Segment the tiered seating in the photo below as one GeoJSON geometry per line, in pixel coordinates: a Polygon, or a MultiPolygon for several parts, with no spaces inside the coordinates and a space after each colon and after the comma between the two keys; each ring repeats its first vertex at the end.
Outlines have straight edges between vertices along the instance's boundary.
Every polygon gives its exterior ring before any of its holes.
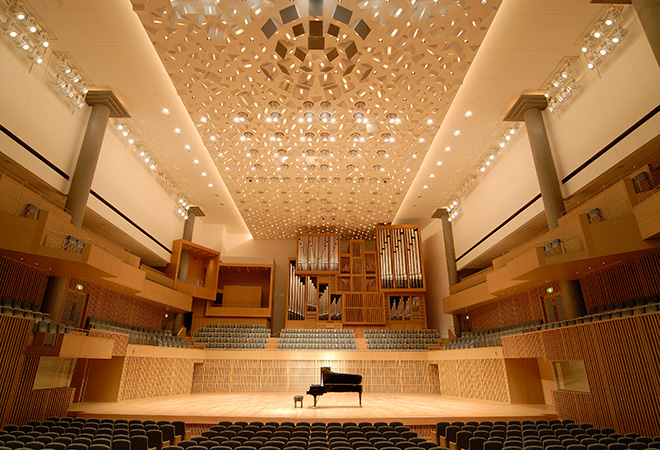
{"type": "Polygon", "coordinates": [[[256,350],[265,349],[269,338],[271,330],[267,328],[262,324],[207,324],[206,326],[197,330],[193,335],[195,342],[204,344],[204,347],[208,349],[227,350],[243,349],[246,350],[256,350]]]}
{"type": "Polygon", "coordinates": [[[13,449],[22,448],[33,450],[49,449],[49,450],[146,450],[152,448],[164,448],[187,438],[184,421],[166,421],[140,420],[80,418],[62,417],[52,417],[43,422],[31,421],[21,426],[7,425],[0,432],[0,446],[13,449]]]}
{"type": "Polygon", "coordinates": [[[627,317],[660,311],[660,296],[655,295],[646,297],[615,304],[612,304],[591,309],[587,315],[573,319],[544,324],[540,327],[543,330],[578,324],[588,323],[616,318],[627,317]]]}
{"type": "Polygon", "coordinates": [[[595,428],[590,423],[577,424],[570,420],[521,420],[509,420],[511,421],[453,422],[438,422],[437,427],[438,444],[449,448],[451,443],[458,450],[502,450],[503,448],[533,450],[631,450],[660,449],[660,437],[651,438],[632,433],[624,435],[617,433],[611,428],[595,428]]]}
{"type": "Polygon", "coordinates": [[[172,450],[190,449],[201,450],[202,448],[224,450],[229,448],[243,450],[351,450],[363,448],[367,450],[438,450],[436,444],[425,440],[400,422],[361,422],[357,424],[353,422],[340,423],[336,422],[296,422],[251,422],[240,421],[234,422],[224,421],[212,426],[210,430],[202,432],[202,436],[179,442],[179,449],[167,449],[172,450]]]}
{"type": "Polygon", "coordinates": [[[527,322],[506,327],[483,330],[463,333],[460,338],[453,339],[447,344],[443,346],[444,350],[475,348],[481,347],[502,346],[501,337],[533,331],[538,331],[542,325],[541,319],[535,321],[527,322]]]}
{"type": "Polygon", "coordinates": [[[45,333],[43,345],[53,345],[56,341],[57,334],[73,333],[77,330],[76,327],[68,326],[52,321],[49,314],[38,311],[39,305],[3,298],[1,301],[1,313],[4,314],[33,319],[34,323],[32,332],[35,334],[39,332],[45,333]]]}
{"type": "Polygon", "coordinates": [[[365,335],[369,349],[377,351],[415,351],[428,350],[430,345],[438,345],[440,337],[437,330],[383,330],[369,329],[365,331],[365,335]]]}
{"type": "Polygon", "coordinates": [[[171,330],[160,330],[134,326],[102,319],[90,317],[88,321],[89,326],[101,330],[119,333],[128,334],[128,343],[138,345],[150,345],[162,347],[190,348],[190,344],[184,342],[183,337],[172,336],[171,330]]]}
{"type": "Polygon", "coordinates": [[[336,330],[332,329],[285,329],[281,331],[278,350],[314,350],[318,349],[329,350],[356,350],[353,330],[345,329],[336,330]]]}

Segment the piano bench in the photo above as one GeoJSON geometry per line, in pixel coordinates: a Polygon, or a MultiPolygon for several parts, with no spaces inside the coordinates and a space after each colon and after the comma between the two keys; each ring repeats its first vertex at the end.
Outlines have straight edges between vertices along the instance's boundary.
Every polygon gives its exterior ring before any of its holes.
{"type": "Polygon", "coordinates": [[[294,398],[294,408],[296,408],[298,403],[300,403],[300,407],[303,408],[303,395],[295,395],[294,398]]]}

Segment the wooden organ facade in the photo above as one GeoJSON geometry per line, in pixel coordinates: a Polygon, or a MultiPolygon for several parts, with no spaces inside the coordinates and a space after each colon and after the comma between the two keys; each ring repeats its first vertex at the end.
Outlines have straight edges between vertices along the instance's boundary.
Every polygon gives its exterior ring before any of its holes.
{"type": "Polygon", "coordinates": [[[377,226],[377,237],[376,241],[354,240],[340,242],[340,235],[324,233],[315,234],[307,233],[298,236],[297,257],[289,260],[286,328],[353,327],[426,328],[425,301],[425,282],[419,225],[377,226]]]}

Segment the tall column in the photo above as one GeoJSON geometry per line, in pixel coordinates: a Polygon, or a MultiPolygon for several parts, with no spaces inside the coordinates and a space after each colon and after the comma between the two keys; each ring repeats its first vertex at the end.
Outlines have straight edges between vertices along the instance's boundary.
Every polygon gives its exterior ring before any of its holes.
{"type": "Polygon", "coordinates": [[[632,0],[633,7],[634,7],[639,18],[647,38],[657,61],[660,66],[660,25],[660,3],[656,0],[632,0]]]}
{"type": "MultiPolygon", "coordinates": [[[[106,128],[110,117],[129,117],[128,113],[111,91],[89,91],[86,96],[86,102],[92,109],[83,140],[67,197],[65,207],[71,216],[71,223],[80,227],[82,224],[106,128]]],[[[58,320],[63,305],[66,288],[68,281],[67,277],[49,277],[40,311],[49,313],[54,320],[58,320]]]]}
{"type": "MultiPolygon", "coordinates": [[[[449,284],[450,286],[455,285],[458,281],[458,274],[456,260],[452,226],[449,220],[449,214],[447,209],[439,208],[434,215],[435,218],[439,216],[442,222],[443,237],[449,284]]],[[[454,332],[459,337],[462,333],[462,327],[460,317],[458,314],[453,314],[454,332]]]]}
{"type": "MultiPolygon", "coordinates": [[[[188,209],[187,213],[188,217],[185,222],[182,239],[183,239],[192,243],[195,221],[196,217],[201,217],[206,216],[199,206],[193,206],[188,209]]],[[[180,281],[186,282],[187,278],[190,257],[189,252],[184,250],[181,254],[177,279],[180,281]]]]}
{"type": "Polygon", "coordinates": [[[110,117],[128,117],[127,112],[111,91],[89,91],[86,97],[86,102],[93,107],[85,133],[67,197],[65,207],[71,215],[71,221],[74,225],[81,226],[85,214],[87,202],[91,188],[106,128],[110,117]]]}
{"type": "Polygon", "coordinates": [[[183,326],[184,313],[176,313],[173,320],[172,327],[172,333],[175,337],[177,335],[183,326]]]}
{"type": "MultiPolygon", "coordinates": [[[[519,121],[524,120],[526,127],[545,211],[548,226],[551,231],[558,226],[558,220],[565,211],[565,207],[559,181],[551,151],[546,129],[542,117],[542,111],[547,105],[547,99],[542,95],[532,95],[522,94],[506,116],[504,121],[519,121]]],[[[568,318],[574,318],[585,314],[586,312],[579,281],[575,280],[562,281],[562,294],[566,313],[568,318]]]]}

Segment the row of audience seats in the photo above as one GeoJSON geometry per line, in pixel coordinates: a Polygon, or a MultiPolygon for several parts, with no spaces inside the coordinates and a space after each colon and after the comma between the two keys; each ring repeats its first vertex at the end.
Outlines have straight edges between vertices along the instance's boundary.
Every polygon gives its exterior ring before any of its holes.
{"type": "Polygon", "coordinates": [[[438,345],[440,337],[437,330],[384,330],[368,329],[364,331],[367,342],[368,349],[378,351],[388,350],[403,351],[428,350],[429,346],[438,345]]]}
{"type": "Polygon", "coordinates": [[[542,320],[536,320],[519,324],[498,328],[468,332],[464,332],[461,337],[453,339],[447,344],[442,347],[446,350],[498,346],[502,346],[501,337],[517,334],[540,330],[542,325],[542,320]]]}
{"type": "Polygon", "coordinates": [[[205,348],[209,349],[228,350],[240,349],[247,350],[261,350],[266,348],[271,330],[262,324],[209,324],[198,329],[193,335],[195,342],[203,344],[205,348]]]}
{"type": "Polygon", "coordinates": [[[7,425],[0,432],[0,449],[21,450],[148,450],[153,449],[162,450],[187,438],[185,423],[181,421],[125,420],[72,418],[68,417],[52,417],[43,422],[31,421],[21,426],[7,425]]]}
{"type": "Polygon", "coordinates": [[[660,435],[652,438],[633,433],[625,435],[617,433],[611,428],[595,428],[590,423],[577,424],[570,420],[536,420],[511,421],[453,422],[438,422],[437,427],[437,436],[439,444],[448,447],[454,447],[459,450],[629,450],[660,449],[660,435]]]}
{"type": "Polygon", "coordinates": [[[403,426],[401,422],[363,422],[359,423],[351,422],[340,423],[306,422],[249,422],[240,421],[234,422],[224,421],[212,426],[210,430],[202,432],[202,436],[179,442],[177,448],[168,450],[440,450],[435,444],[419,437],[407,427],[403,426]]]}
{"type": "Polygon", "coordinates": [[[549,323],[541,326],[542,330],[557,328],[571,325],[587,323],[644,314],[657,312],[660,311],[660,296],[655,295],[636,299],[591,309],[588,315],[583,316],[573,319],[549,323]]]}
{"type": "Polygon", "coordinates": [[[52,321],[49,314],[40,312],[39,305],[6,298],[2,298],[0,310],[2,314],[26,318],[34,320],[34,323],[32,331],[34,334],[38,333],[45,333],[43,342],[40,344],[47,345],[52,345],[57,341],[56,336],[62,334],[69,334],[74,333],[77,329],[76,327],[63,325],[52,321]]]}
{"type": "Polygon", "coordinates": [[[278,346],[278,350],[313,350],[317,349],[334,350],[356,350],[353,330],[347,329],[341,329],[337,330],[331,329],[285,329],[281,331],[278,346]]]}
{"type": "Polygon", "coordinates": [[[133,326],[117,322],[109,321],[104,319],[88,317],[88,326],[96,329],[118,333],[128,334],[128,343],[138,345],[149,345],[163,347],[186,348],[190,348],[189,344],[184,342],[183,337],[173,336],[170,330],[162,330],[133,326]]]}

